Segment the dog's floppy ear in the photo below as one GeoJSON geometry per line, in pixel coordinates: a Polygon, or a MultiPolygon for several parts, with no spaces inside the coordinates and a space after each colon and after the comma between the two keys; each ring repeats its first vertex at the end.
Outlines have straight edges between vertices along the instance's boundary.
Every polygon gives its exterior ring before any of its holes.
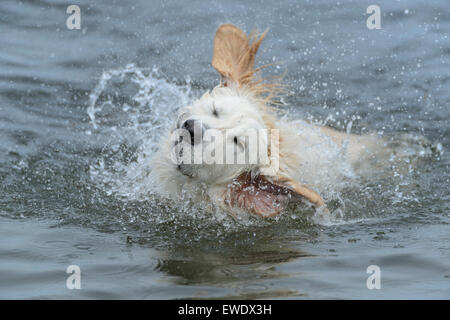
{"type": "Polygon", "coordinates": [[[255,71],[254,66],[255,56],[260,45],[267,31],[258,37],[253,32],[248,38],[242,30],[231,24],[222,24],[218,29],[215,36],[212,63],[213,67],[220,73],[225,86],[234,81],[237,85],[245,85],[251,82],[255,71]]]}

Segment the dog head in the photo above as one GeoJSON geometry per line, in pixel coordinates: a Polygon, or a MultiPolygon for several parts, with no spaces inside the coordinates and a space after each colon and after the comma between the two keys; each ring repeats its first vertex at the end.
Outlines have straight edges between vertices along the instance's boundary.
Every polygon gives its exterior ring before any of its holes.
{"type": "Polygon", "coordinates": [[[270,135],[263,114],[259,111],[258,103],[249,96],[234,88],[226,87],[218,87],[184,109],[177,122],[177,126],[172,135],[174,146],[174,157],[177,161],[178,165],[177,169],[182,173],[190,177],[209,184],[221,184],[230,181],[241,173],[246,172],[255,172],[269,163],[267,152],[270,135]]]}
{"type": "Polygon", "coordinates": [[[318,206],[323,206],[323,200],[315,193],[287,176],[284,164],[285,154],[280,154],[281,139],[273,117],[267,109],[275,87],[265,84],[255,76],[258,70],[254,68],[255,55],[265,35],[258,36],[254,33],[248,36],[232,24],[220,25],[215,37],[212,64],[221,76],[221,84],[182,110],[171,135],[171,159],[176,165],[177,172],[189,180],[203,184],[217,191],[216,198],[220,205],[232,210],[236,209],[267,217],[277,214],[284,209],[291,198],[299,195],[318,206]]]}

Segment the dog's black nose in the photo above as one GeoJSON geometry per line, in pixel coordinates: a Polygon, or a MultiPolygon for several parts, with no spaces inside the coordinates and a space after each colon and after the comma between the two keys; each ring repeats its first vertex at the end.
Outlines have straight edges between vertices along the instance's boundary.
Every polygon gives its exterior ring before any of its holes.
{"type": "Polygon", "coordinates": [[[188,120],[187,120],[183,123],[182,128],[188,131],[190,135],[190,139],[191,145],[198,143],[202,134],[202,129],[198,124],[197,125],[195,120],[190,119],[188,120]]]}

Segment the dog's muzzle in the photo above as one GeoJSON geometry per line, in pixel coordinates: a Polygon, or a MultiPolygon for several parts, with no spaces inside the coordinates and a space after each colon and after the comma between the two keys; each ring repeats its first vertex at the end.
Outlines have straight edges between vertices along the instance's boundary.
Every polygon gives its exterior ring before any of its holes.
{"type": "Polygon", "coordinates": [[[183,174],[192,177],[194,176],[194,170],[193,166],[194,161],[193,154],[193,149],[197,147],[200,143],[201,145],[204,132],[204,128],[202,122],[199,120],[187,118],[183,115],[181,119],[177,123],[177,130],[176,128],[177,137],[175,137],[174,146],[175,156],[177,159],[177,169],[183,174]]]}

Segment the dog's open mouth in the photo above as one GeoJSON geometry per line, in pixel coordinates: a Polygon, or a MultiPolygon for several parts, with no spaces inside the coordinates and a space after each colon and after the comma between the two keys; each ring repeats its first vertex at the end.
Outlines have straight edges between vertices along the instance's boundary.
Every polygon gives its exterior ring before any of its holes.
{"type": "Polygon", "coordinates": [[[251,174],[246,172],[237,177],[229,186],[224,197],[225,204],[233,208],[238,208],[246,210],[253,214],[265,217],[269,217],[277,215],[287,207],[289,202],[293,195],[293,192],[287,188],[273,183],[264,176],[260,175],[254,178],[251,177],[251,174]]]}
{"type": "Polygon", "coordinates": [[[327,212],[323,199],[315,192],[304,185],[302,185],[290,179],[279,176],[275,177],[260,175],[253,177],[250,172],[245,172],[233,180],[229,185],[223,196],[225,204],[231,208],[236,208],[244,210],[256,215],[266,217],[271,217],[277,215],[287,207],[291,199],[300,197],[308,201],[317,207],[320,207],[327,212]]]}

